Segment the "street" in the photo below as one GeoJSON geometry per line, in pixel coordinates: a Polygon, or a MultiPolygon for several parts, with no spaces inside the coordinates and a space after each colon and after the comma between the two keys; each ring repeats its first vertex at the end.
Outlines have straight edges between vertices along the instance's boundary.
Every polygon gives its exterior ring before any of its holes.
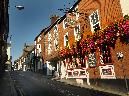
{"type": "Polygon", "coordinates": [[[27,71],[26,72],[20,71],[14,71],[10,73],[12,79],[14,83],[15,88],[18,95],[19,96],[116,96],[118,95],[108,94],[110,93],[99,92],[94,90],[88,89],[83,88],[70,85],[65,84],[60,82],[58,82],[54,80],[52,80],[45,76],[43,76],[39,74],[27,71]]]}

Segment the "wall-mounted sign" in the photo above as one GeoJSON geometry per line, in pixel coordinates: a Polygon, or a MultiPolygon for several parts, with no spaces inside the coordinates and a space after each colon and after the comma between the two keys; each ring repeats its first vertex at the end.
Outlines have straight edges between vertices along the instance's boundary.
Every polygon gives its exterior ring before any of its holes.
{"type": "Polygon", "coordinates": [[[67,70],[66,74],[66,78],[89,78],[89,73],[85,70],[87,69],[74,69],[70,70],[67,70]]]}
{"type": "Polygon", "coordinates": [[[105,66],[99,66],[100,70],[100,73],[101,79],[116,79],[114,70],[114,66],[112,65],[107,65],[105,66]]]}

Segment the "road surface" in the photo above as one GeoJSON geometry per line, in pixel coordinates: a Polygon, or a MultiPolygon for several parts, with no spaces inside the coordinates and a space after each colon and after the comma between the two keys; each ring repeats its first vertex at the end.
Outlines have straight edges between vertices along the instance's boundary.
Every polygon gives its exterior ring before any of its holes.
{"type": "Polygon", "coordinates": [[[35,73],[26,71],[27,72],[19,71],[13,71],[12,73],[11,71],[11,75],[10,73],[12,79],[14,83],[15,88],[18,95],[19,96],[117,96],[119,95],[115,95],[107,93],[102,92],[89,89],[87,89],[75,86],[69,85],[65,85],[67,84],[63,83],[53,80],[50,79],[45,76],[40,75],[35,73]]]}

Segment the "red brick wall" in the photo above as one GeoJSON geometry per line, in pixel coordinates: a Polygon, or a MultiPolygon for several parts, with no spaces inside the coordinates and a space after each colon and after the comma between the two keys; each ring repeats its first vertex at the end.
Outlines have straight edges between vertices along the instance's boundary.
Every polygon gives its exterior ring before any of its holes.
{"type": "Polygon", "coordinates": [[[122,78],[126,75],[128,79],[129,77],[129,63],[128,65],[129,59],[129,50],[128,52],[129,48],[129,44],[122,44],[122,42],[120,42],[120,39],[117,39],[117,41],[115,45],[115,49],[112,49],[111,54],[112,52],[112,58],[115,69],[116,74],[115,72],[117,78],[122,78]],[[124,55],[122,62],[121,60],[118,60],[117,55],[118,52],[122,52],[124,55]],[[123,64],[123,69],[122,67],[123,64]]]}
{"type": "MultiPolygon", "coordinates": [[[[89,18],[89,16],[92,12],[97,10],[98,9],[100,20],[101,29],[105,28],[110,22],[113,22],[121,17],[122,17],[122,13],[120,5],[120,1],[118,0],[81,0],[81,1],[78,6],[79,12],[80,13],[84,13],[84,14],[79,16],[79,20],[76,22],[80,23],[81,27],[81,32],[83,32],[83,38],[86,38],[87,36],[92,34],[91,29],[89,18]],[[85,14],[87,15],[84,15],[85,14]]],[[[129,53],[128,51],[129,47],[128,45],[122,46],[118,39],[116,45],[115,49],[112,49],[111,51],[113,63],[115,68],[116,76],[117,77],[119,78],[123,76],[123,70],[121,68],[121,63],[125,65],[126,65],[125,70],[126,75],[129,77],[128,66],[129,68],[128,60],[129,62],[128,56],[129,58],[129,53]],[[122,62],[118,61],[116,55],[116,54],[119,50],[120,51],[124,52],[124,58],[122,62]],[[118,49],[117,45],[119,45],[120,43],[120,47],[118,49]],[[124,49],[126,50],[123,50],[124,49]]],[[[75,41],[74,33],[74,29],[70,27],[66,28],[68,29],[63,29],[63,22],[61,22],[58,26],[59,44],[59,48],[60,50],[64,48],[64,35],[68,32],[69,42],[70,48],[75,41]]],[[[46,45],[44,51],[45,49],[45,57],[44,55],[45,60],[49,60],[50,59],[58,56],[58,51],[56,51],[53,49],[52,53],[49,56],[47,52],[48,44],[48,32],[45,36],[46,38],[45,43],[46,45]]],[[[90,74],[90,78],[100,78],[100,74],[99,69],[98,67],[94,68],[89,68],[88,71],[90,74]]],[[[53,36],[53,27],[50,31],[53,36]]],[[[96,53],[98,59],[99,53],[96,53]]],[[[52,46],[54,45],[52,41],[52,45],[52,46]]],[[[55,40],[51,40],[53,41],[55,40]]],[[[43,46],[42,47],[43,49],[43,46]]]]}

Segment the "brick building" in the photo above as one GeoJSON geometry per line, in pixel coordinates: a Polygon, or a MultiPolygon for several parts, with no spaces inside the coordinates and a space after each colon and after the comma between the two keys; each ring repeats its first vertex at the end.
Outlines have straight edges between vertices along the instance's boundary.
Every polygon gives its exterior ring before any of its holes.
{"type": "Polygon", "coordinates": [[[7,0],[1,0],[0,3],[0,71],[4,71],[5,67],[5,63],[7,60],[7,54],[6,50],[7,46],[7,41],[9,30],[9,20],[8,9],[8,5],[9,1],[7,0]]]}
{"type": "Polygon", "coordinates": [[[42,30],[38,36],[37,35],[34,41],[35,43],[34,47],[35,45],[34,55],[35,53],[34,58],[35,58],[34,61],[35,62],[34,65],[34,70],[40,72],[42,72],[44,62],[45,52],[43,51],[45,51],[44,47],[45,49],[44,44],[44,35],[43,35],[45,31],[47,28],[46,28],[42,30]]]}
{"type": "Polygon", "coordinates": [[[91,81],[96,80],[97,82],[98,79],[103,80],[109,79],[112,80],[116,80],[128,78],[129,74],[128,65],[127,63],[129,59],[129,55],[128,48],[129,50],[128,39],[128,16],[124,20],[123,16],[129,13],[124,6],[125,2],[124,0],[124,4],[121,0],[103,0],[105,1],[99,0],[78,0],[70,9],[65,15],[60,18],[54,20],[49,27],[38,35],[37,40],[41,35],[41,51],[43,60],[43,64],[47,66],[47,75],[51,75],[52,74],[52,70],[54,70],[58,72],[61,78],[73,78],[83,80],[87,79],[86,80],[87,84],[94,83],[91,81]],[[121,28],[125,28],[121,30],[120,31],[121,28]]]}

